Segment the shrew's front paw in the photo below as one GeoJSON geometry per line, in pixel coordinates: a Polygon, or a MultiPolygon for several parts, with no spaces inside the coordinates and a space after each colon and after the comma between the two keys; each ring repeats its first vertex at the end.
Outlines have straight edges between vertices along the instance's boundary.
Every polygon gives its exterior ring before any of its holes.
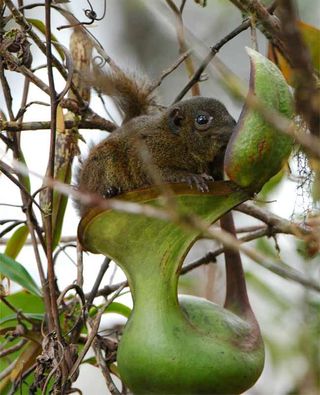
{"type": "Polygon", "coordinates": [[[206,182],[213,181],[215,180],[210,176],[206,174],[175,174],[166,179],[166,181],[176,183],[186,183],[192,188],[195,186],[199,191],[204,192],[209,192],[209,188],[206,182]]]}
{"type": "Polygon", "coordinates": [[[193,174],[188,176],[187,177],[187,183],[191,186],[189,187],[193,188],[194,184],[198,190],[202,192],[208,192],[209,190],[209,188],[206,182],[213,181],[213,178],[210,176],[206,174],[200,174],[202,175],[197,174],[193,174]]]}
{"type": "Polygon", "coordinates": [[[115,187],[111,186],[113,187],[108,187],[104,189],[103,196],[105,199],[110,198],[118,195],[122,193],[122,191],[120,187],[115,187]]]}

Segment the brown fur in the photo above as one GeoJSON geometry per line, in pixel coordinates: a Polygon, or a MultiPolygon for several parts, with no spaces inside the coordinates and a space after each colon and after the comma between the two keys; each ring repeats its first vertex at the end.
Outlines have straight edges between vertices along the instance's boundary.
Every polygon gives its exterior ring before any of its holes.
{"type": "Polygon", "coordinates": [[[157,105],[155,101],[155,95],[152,93],[151,86],[147,80],[130,73],[124,73],[122,70],[118,69],[116,71],[104,72],[96,65],[93,70],[93,74],[90,78],[90,84],[97,88],[100,92],[113,98],[115,102],[119,107],[123,114],[124,118],[124,123],[133,118],[142,115],[154,113],[157,109],[157,105]]]}
{"type": "MultiPolygon", "coordinates": [[[[155,115],[146,115],[133,118],[92,149],[88,157],[84,162],[79,174],[78,183],[79,190],[98,193],[106,197],[136,189],[153,183],[152,175],[146,163],[142,158],[142,150],[147,148],[153,165],[163,182],[184,182],[195,183],[198,188],[205,188],[206,177],[215,173],[220,177],[222,170],[222,160],[225,149],[232,132],[235,122],[221,103],[214,99],[199,97],[177,103],[162,113],[155,115]],[[198,131],[195,126],[195,117],[204,111],[214,118],[211,127],[205,131],[198,131]]],[[[79,210],[81,215],[85,214],[86,208],[80,205],[79,210]]]]}

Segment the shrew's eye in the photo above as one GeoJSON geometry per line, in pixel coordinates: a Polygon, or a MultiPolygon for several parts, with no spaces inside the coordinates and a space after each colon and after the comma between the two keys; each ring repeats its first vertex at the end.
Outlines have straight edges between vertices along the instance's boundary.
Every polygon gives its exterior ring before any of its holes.
{"type": "Polygon", "coordinates": [[[196,119],[196,122],[201,125],[206,124],[210,121],[209,120],[207,116],[205,115],[198,115],[196,119]]]}
{"type": "Polygon", "coordinates": [[[203,114],[198,114],[195,119],[195,126],[197,130],[207,130],[211,125],[213,118],[208,114],[207,114],[201,113],[203,114]]]}

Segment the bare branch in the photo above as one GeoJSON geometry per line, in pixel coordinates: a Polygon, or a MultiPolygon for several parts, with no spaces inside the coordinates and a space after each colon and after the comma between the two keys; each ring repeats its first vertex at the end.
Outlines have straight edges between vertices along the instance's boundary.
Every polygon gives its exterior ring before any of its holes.
{"type": "Polygon", "coordinates": [[[281,39],[280,30],[280,24],[278,18],[272,14],[276,5],[272,3],[269,9],[262,4],[260,0],[229,0],[246,15],[251,15],[257,19],[260,23],[257,27],[261,26],[262,33],[266,34],[267,38],[271,40],[276,47],[286,56],[286,49],[281,39]]]}
{"type": "Polygon", "coordinates": [[[170,74],[179,67],[181,63],[182,63],[190,56],[191,52],[191,50],[188,50],[188,51],[181,55],[173,65],[167,69],[163,71],[159,79],[155,81],[151,84],[150,91],[151,92],[161,85],[162,81],[170,74]]]}
{"type": "MultiPolygon", "coordinates": [[[[54,177],[54,155],[55,151],[56,129],[57,99],[57,95],[55,89],[55,83],[53,73],[53,63],[51,47],[51,9],[50,11],[51,0],[45,0],[46,45],[45,47],[46,51],[50,101],[51,107],[51,123],[50,127],[51,131],[50,136],[50,150],[47,171],[47,175],[50,179],[54,177]]],[[[48,313],[49,323],[49,332],[56,331],[59,342],[62,342],[62,336],[59,319],[59,315],[56,297],[56,288],[54,266],[52,252],[52,216],[50,213],[43,217],[46,239],[47,270],[49,290],[51,309],[48,313]]],[[[47,199],[46,203],[48,207],[52,207],[53,197],[53,191],[51,188],[47,195],[47,199]]]]}
{"type": "Polygon", "coordinates": [[[205,59],[204,59],[199,67],[196,71],[192,76],[190,80],[185,86],[175,99],[174,102],[175,103],[181,100],[185,95],[192,87],[196,83],[200,80],[201,76],[208,65],[215,56],[224,45],[243,31],[247,29],[251,24],[250,18],[248,18],[240,24],[240,25],[227,35],[211,48],[209,53],[205,59]]]}
{"type": "Polygon", "coordinates": [[[27,341],[26,339],[22,339],[16,344],[8,348],[6,348],[2,351],[0,353],[0,358],[2,358],[15,352],[21,350],[21,348],[25,345],[27,341]]]}
{"type": "MultiPolygon", "coordinates": [[[[178,42],[179,46],[179,50],[180,54],[184,54],[188,51],[188,47],[186,42],[182,14],[183,10],[183,6],[179,9],[176,5],[173,0],[165,0],[175,15],[176,19],[176,29],[178,42]]],[[[191,57],[187,57],[185,63],[186,68],[189,78],[190,78],[194,75],[194,65],[191,57]]],[[[200,90],[199,86],[196,82],[191,86],[193,96],[197,96],[200,95],[200,90]]]]}
{"type": "MultiPolygon", "coordinates": [[[[11,0],[3,0],[12,13],[17,23],[22,26],[24,30],[28,31],[28,33],[45,56],[47,53],[46,46],[39,37],[30,26],[30,25],[23,15],[15,6],[11,0]]],[[[57,68],[61,75],[67,80],[68,78],[68,74],[64,67],[54,55],[52,55],[52,61],[53,65],[57,68]]],[[[83,106],[87,103],[84,103],[81,96],[78,92],[72,82],[70,86],[76,97],[78,102],[83,106]]]]}
{"type": "Polygon", "coordinates": [[[95,317],[94,321],[89,334],[86,342],[78,357],[73,366],[69,374],[70,379],[72,380],[73,375],[77,372],[78,368],[89,349],[98,331],[101,319],[102,316],[106,308],[112,303],[114,299],[118,297],[118,296],[125,286],[126,285],[121,285],[111,298],[106,301],[99,310],[95,317]]]}
{"type": "Polygon", "coordinates": [[[289,221],[270,212],[256,205],[252,202],[246,202],[236,207],[235,210],[236,210],[260,220],[269,226],[274,231],[277,233],[290,234],[294,235],[299,238],[303,238],[307,235],[309,235],[312,230],[311,228],[304,224],[289,221]]]}
{"type": "MultiPolygon", "coordinates": [[[[64,124],[66,129],[71,129],[76,126],[80,129],[93,129],[106,131],[111,132],[115,129],[115,125],[111,122],[99,116],[94,116],[90,119],[84,119],[79,122],[65,120],[64,124]]],[[[21,123],[13,121],[13,122],[8,121],[0,120],[0,130],[4,130],[12,132],[29,131],[46,130],[50,130],[50,121],[41,121],[23,122],[21,123]]]]}
{"type": "Polygon", "coordinates": [[[270,260],[270,259],[254,249],[242,245],[240,241],[228,233],[222,230],[216,230],[214,229],[206,230],[205,225],[200,222],[202,221],[196,220],[196,225],[198,229],[201,228],[203,229],[203,236],[214,239],[219,241],[229,248],[233,250],[238,250],[246,255],[251,259],[259,264],[266,269],[282,277],[283,278],[291,280],[301,284],[302,285],[315,291],[320,292],[320,287],[317,283],[312,280],[307,279],[298,271],[287,265],[279,259],[278,262],[270,260]]]}
{"type": "Polygon", "coordinates": [[[87,302],[88,306],[90,306],[95,298],[100,285],[103,278],[105,274],[109,267],[109,265],[111,261],[107,256],[104,260],[103,264],[101,266],[97,277],[90,293],[88,297],[87,298],[87,302]]]}

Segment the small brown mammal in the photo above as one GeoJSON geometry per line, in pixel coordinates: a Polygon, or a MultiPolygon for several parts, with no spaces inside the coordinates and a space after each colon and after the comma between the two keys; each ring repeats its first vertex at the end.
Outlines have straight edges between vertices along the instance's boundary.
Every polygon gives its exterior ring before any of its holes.
{"type": "MultiPolygon", "coordinates": [[[[155,103],[147,85],[136,81],[119,71],[113,74],[103,74],[98,76],[104,92],[114,97],[125,115],[125,123],[104,140],[93,148],[79,170],[78,179],[78,187],[80,191],[96,193],[108,197],[153,184],[154,179],[142,152],[146,151],[155,171],[163,182],[186,182],[197,187],[200,191],[207,191],[206,181],[221,178],[224,152],[231,135],[235,122],[222,103],[212,98],[197,97],[178,102],[165,110],[154,113],[155,103]]],[[[86,208],[80,205],[79,210],[81,216],[85,213],[86,208]]]]}

